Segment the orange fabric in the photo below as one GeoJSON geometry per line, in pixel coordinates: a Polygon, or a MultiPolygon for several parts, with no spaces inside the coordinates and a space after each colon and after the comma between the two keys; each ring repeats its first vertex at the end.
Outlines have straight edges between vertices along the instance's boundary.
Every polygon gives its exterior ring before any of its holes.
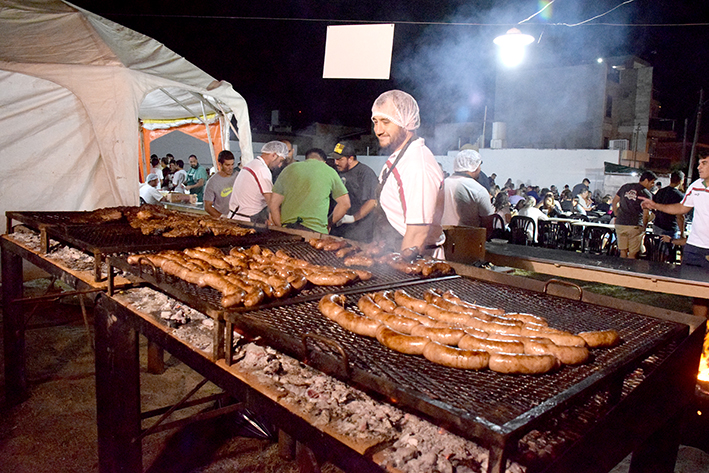
{"type": "MultiPolygon", "coordinates": [[[[142,127],[142,135],[144,152],[140,159],[141,167],[141,183],[150,171],[151,166],[149,161],[150,151],[150,143],[154,140],[166,135],[174,131],[179,131],[194,137],[209,144],[209,140],[206,127],[202,124],[185,124],[185,125],[163,129],[149,130],[142,127]]],[[[220,122],[209,124],[209,128],[214,149],[215,156],[219,154],[223,149],[222,142],[222,136],[220,122]]]]}

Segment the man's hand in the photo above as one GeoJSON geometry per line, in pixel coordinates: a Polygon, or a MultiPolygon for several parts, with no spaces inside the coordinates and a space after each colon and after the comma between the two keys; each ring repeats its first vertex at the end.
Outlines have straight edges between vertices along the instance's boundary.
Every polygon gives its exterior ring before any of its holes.
{"type": "Polygon", "coordinates": [[[355,222],[355,220],[354,216],[350,215],[346,215],[336,223],[337,228],[338,227],[344,224],[350,224],[355,222]]]}
{"type": "Polygon", "coordinates": [[[646,197],[640,196],[638,196],[638,199],[641,200],[641,205],[643,209],[654,210],[658,209],[654,201],[653,200],[646,197]]]}

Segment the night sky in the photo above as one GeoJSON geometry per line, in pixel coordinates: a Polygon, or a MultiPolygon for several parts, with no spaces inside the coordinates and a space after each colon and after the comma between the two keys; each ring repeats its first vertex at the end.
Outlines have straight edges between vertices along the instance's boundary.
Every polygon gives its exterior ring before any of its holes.
{"type": "MultiPolygon", "coordinates": [[[[134,2],[111,0],[94,1],[80,0],[73,3],[158,40],[216,78],[230,82],[247,101],[253,128],[264,130],[269,123],[271,110],[278,109],[291,114],[295,130],[317,122],[369,128],[370,106],[379,93],[396,87],[407,91],[419,100],[424,125],[452,122],[482,121],[486,105],[492,111],[497,63],[493,38],[541,9],[537,0],[405,1],[227,1],[206,0],[185,4],[167,0],[134,2]],[[327,25],[361,22],[396,22],[391,80],[321,79],[327,25]],[[483,25],[453,25],[449,23],[475,23],[483,25]]],[[[530,46],[524,67],[588,63],[602,57],[634,54],[654,65],[654,84],[664,118],[677,119],[680,132],[686,117],[692,128],[701,87],[709,98],[709,26],[615,26],[626,25],[709,23],[709,2],[693,0],[636,0],[588,24],[572,27],[552,24],[581,22],[617,6],[622,0],[601,0],[590,2],[558,0],[547,10],[519,27],[539,40],[530,46]]],[[[709,118],[705,118],[703,129],[709,131],[709,118]]]]}

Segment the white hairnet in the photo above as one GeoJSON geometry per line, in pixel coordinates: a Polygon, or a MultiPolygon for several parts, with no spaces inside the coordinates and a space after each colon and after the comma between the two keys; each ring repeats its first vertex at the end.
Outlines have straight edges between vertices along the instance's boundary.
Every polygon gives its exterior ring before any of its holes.
{"type": "Polygon", "coordinates": [[[419,128],[420,124],[419,108],[415,99],[407,93],[399,90],[390,90],[380,95],[375,101],[372,107],[372,118],[377,117],[383,117],[388,119],[397,125],[409,131],[411,131],[419,128]]]}
{"type": "Polygon", "coordinates": [[[261,149],[261,153],[273,153],[285,158],[289,152],[288,148],[286,144],[280,141],[271,141],[263,145],[261,149]]]}
{"type": "Polygon", "coordinates": [[[474,172],[479,168],[482,162],[482,157],[477,151],[470,149],[466,149],[459,152],[456,156],[454,162],[454,172],[474,172]]]}

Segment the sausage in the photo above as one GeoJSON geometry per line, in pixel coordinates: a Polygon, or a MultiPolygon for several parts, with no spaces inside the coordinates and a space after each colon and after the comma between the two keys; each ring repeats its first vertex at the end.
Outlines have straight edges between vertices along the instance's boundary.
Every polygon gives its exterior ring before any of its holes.
{"type": "Polygon", "coordinates": [[[228,270],[232,266],[228,263],[221,257],[214,256],[214,255],[201,250],[192,248],[188,248],[183,251],[187,256],[205,261],[211,265],[218,269],[224,269],[228,270]]]}
{"type": "Polygon", "coordinates": [[[441,297],[461,306],[476,309],[494,315],[503,315],[505,311],[499,308],[488,307],[468,302],[461,299],[450,290],[448,290],[441,294],[441,297]]]}
{"type": "Polygon", "coordinates": [[[416,312],[422,313],[426,313],[426,308],[428,304],[423,300],[415,298],[411,296],[403,290],[396,290],[394,293],[394,299],[397,304],[408,308],[416,312]]]}
{"type": "Polygon", "coordinates": [[[532,314],[522,313],[505,313],[499,317],[520,321],[524,323],[530,323],[539,325],[544,326],[548,326],[548,322],[544,318],[536,316],[532,314]]]}
{"type": "Polygon", "coordinates": [[[221,305],[225,308],[233,307],[233,306],[241,304],[246,296],[246,292],[242,290],[234,293],[227,296],[222,296],[221,301],[221,305]]]}
{"type": "Polygon", "coordinates": [[[558,366],[558,360],[553,355],[537,355],[519,354],[497,353],[491,353],[488,365],[491,370],[496,372],[508,374],[542,374],[550,371],[558,366]]]}
{"type": "Polygon", "coordinates": [[[319,309],[323,315],[337,323],[345,329],[357,334],[372,337],[376,336],[377,328],[381,326],[380,322],[359,315],[351,311],[345,309],[342,305],[345,299],[343,295],[330,294],[322,297],[318,305],[319,309]]]}
{"type": "Polygon", "coordinates": [[[521,329],[521,335],[532,337],[539,337],[548,338],[557,345],[564,346],[585,346],[586,344],[585,340],[581,337],[568,332],[565,332],[554,329],[542,330],[536,330],[525,327],[521,329]]]}
{"type": "Polygon", "coordinates": [[[441,324],[441,322],[434,319],[428,316],[411,310],[405,307],[401,306],[396,306],[393,312],[394,314],[416,320],[421,324],[425,326],[437,326],[442,325],[449,326],[449,324],[441,324]]]}
{"type": "Polygon", "coordinates": [[[484,320],[491,320],[491,315],[479,310],[462,306],[443,298],[430,289],[424,293],[424,299],[430,304],[434,304],[443,309],[446,310],[474,316],[484,320]]]}
{"type": "Polygon", "coordinates": [[[411,335],[426,337],[433,341],[448,345],[454,346],[458,344],[459,340],[466,334],[463,330],[451,327],[428,327],[419,323],[418,325],[413,327],[410,332],[411,335]]]}
{"type": "Polygon", "coordinates": [[[589,352],[586,347],[568,346],[560,346],[553,344],[548,344],[533,342],[529,342],[524,344],[526,354],[531,354],[542,355],[547,354],[555,356],[561,363],[569,365],[576,365],[581,364],[587,361],[589,357],[589,352]]]}
{"type": "Polygon", "coordinates": [[[601,348],[613,347],[619,344],[621,340],[620,335],[616,330],[610,329],[612,330],[580,332],[577,335],[585,340],[588,346],[592,348],[601,348]]]}
{"type": "Polygon", "coordinates": [[[418,336],[407,335],[393,330],[385,325],[381,325],[376,331],[376,339],[385,346],[394,350],[405,354],[418,355],[423,354],[424,347],[430,342],[429,338],[418,336]]]}
{"type": "Polygon", "coordinates": [[[339,249],[335,252],[335,255],[340,258],[344,258],[360,250],[356,247],[352,246],[346,246],[346,247],[339,249]]]}
{"type": "Polygon", "coordinates": [[[472,369],[479,370],[487,367],[490,356],[487,352],[481,351],[464,350],[459,348],[456,348],[432,341],[424,346],[423,354],[428,360],[441,365],[461,369],[472,369]]]}
{"type": "Polygon", "coordinates": [[[434,275],[443,275],[454,274],[455,272],[451,266],[447,263],[443,261],[436,260],[432,260],[425,263],[424,264],[421,271],[422,276],[427,277],[434,275]]]}
{"type": "Polygon", "coordinates": [[[427,304],[425,308],[425,314],[434,319],[450,323],[464,325],[468,323],[472,316],[465,314],[446,310],[434,304],[427,304]]]}
{"type": "Polygon", "coordinates": [[[357,278],[356,273],[349,274],[345,272],[323,271],[314,271],[306,274],[306,279],[313,284],[318,286],[329,285],[341,286],[346,285],[353,281],[357,278]]]}
{"type": "Polygon", "coordinates": [[[471,350],[483,350],[492,353],[525,353],[524,343],[517,341],[508,341],[489,339],[485,339],[467,334],[459,340],[458,345],[461,348],[471,350]]]}
{"type": "Polygon", "coordinates": [[[321,248],[325,251],[336,251],[348,245],[348,244],[346,240],[333,240],[328,242],[321,248]]]}
{"type": "Polygon", "coordinates": [[[393,299],[393,293],[390,291],[380,291],[382,292],[377,292],[372,295],[373,299],[382,309],[388,312],[393,312],[397,306],[393,299]]]}
{"type": "Polygon", "coordinates": [[[371,279],[373,275],[370,271],[359,269],[354,269],[353,271],[355,272],[358,278],[362,281],[367,281],[371,279]]]}
{"type": "Polygon", "coordinates": [[[370,257],[365,255],[359,254],[354,255],[345,257],[344,262],[345,266],[357,266],[370,267],[374,264],[374,260],[370,257]]]}

